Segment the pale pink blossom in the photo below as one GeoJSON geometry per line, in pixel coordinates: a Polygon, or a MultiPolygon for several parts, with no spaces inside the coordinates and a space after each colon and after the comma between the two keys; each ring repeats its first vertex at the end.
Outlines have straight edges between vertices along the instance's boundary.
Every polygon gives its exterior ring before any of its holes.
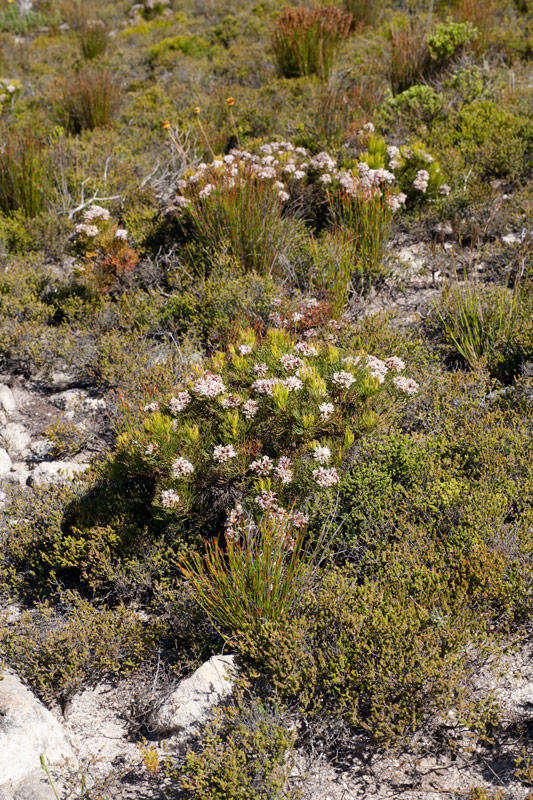
{"type": "Polygon", "coordinates": [[[265,455],[258,459],[251,462],[249,467],[251,471],[261,476],[265,477],[272,471],[273,467],[273,461],[269,456],[265,455]]]}
{"type": "Polygon", "coordinates": [[[331,455],[330,448],[326,445],[322,446],[320,445],[316,445],[313,451],[313,456],[316,461],[321,464],[325,464],[329,462],[331,455]]]}
{"type": "Polygon", "coordinates": [[[391,356],[384,361],[387,367],[395,372],[402,372],[405,368],[405,364],[403,360],[397,356],[391,356]]]}
{"type": "Polygon", "coordinates": [[[243,414],[246,419],[250,419],[254,417],[259,409],[259,405],[257,401],[251,400],[247,400],[244,404],[242,408],[243,414]]]}
{"type": "Polygon", "coordinates": [[[398,375],[393,377],[393,383],[396,388],[401,391],[409,395],[416,395],[419,390],[419,384],[413,379],[398,375]]]}
{"type": "Polygon", "coordinates": [[[330,468],[320,467],[313,470],[312,473],[314,479],[317,484],[323,488],[329,488],[339,483],[339,475],[335,467],[330,468]]]}
{"type": "Polygon", "coordinates": [[[213,455],[213,459],[219,463],[224,463],[231,459],[235,458],[237,456],[237,452],[233,446],[234,445],[219,445],[214,448],[213,455]]]}
{"type": "Polygon", "coordinates": [[[206,373],[203,377],[198,378],[193,387],[193,391],[200,396],[210,399],[213,399],[226,392],[226,388],[220,375],[210,373],[206,373]]]}
{"type": "Polygon", "coordinates": [[[266,363],[262,362],[258,363],[253,366],[253,370],[258,377],[265,377],[268,371],[268,367],[266,363]]]}
{"type": "Polygon", "coordinates": [[[181,501],[179,495],[176,491],[171,489],[161,491],[161,505],[165,508],[173,508],[179,505],[181,501]]]}
{"type": "Polygon", "coordinates": [[[175,478],[179,478],[186,477],[190,475],[194,472],[194,467],[192,463],[183,457],[179,456],[172,464],[171,469],[172,473],[175,478]]]}
{"type": "Polygon", "coordinates": [[[347,389],[354,383],[356,379],[350,372],[344,371],[338,371],[333,374],[332,379],[333,383],[338,386],[342,388],[347,389]]]}
{"type": "Polygon", "coordinates": [[[293,354],[287,353],[280,356],[280,361],[284,369],[288,371],[294,371],[300,368],[303,364],[302,359],[293,354]]]}
{"type": "Polygon", "coordinates": [[[273,469],[276,476],[281,482],[283,484],[287,484],[291,482],[293,478],[293,472],[291,459],[286,456],[284,456],[279,459],[277,466],[273,469]]]}
{"type": "Polygon", "coordinates": [[[319,409],[321,416],[324,421],[328,420],[330,416],[334,413],[335,408],[333,403],[326,402],[319,405],[319,409]]]}
{"type": "Polygon", "coordinates": [[[169,399],[169,407],[172,414],[179,413],[187,407],[191,400],[191,396],[187,390],[179,392],[174,396],[169,399]]]}

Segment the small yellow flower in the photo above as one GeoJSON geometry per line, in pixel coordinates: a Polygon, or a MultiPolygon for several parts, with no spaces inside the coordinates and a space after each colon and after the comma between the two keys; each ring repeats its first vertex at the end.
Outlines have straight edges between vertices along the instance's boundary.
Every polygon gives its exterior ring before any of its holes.
{"type": "Polygon", "coordinates": [[[170,128],[170,123],[169,121],[165,121],[163,122],[162,123],[162,127],[166,129],[170,128]]]}
{"type": "Polygon", "coordinates": [[[228,97],[226,100],[226,104],[227,102],[228,106],[232,106],[234,103],[234,99],[233,97],[228,97]]]}
{"type": "Polygon", "coordinates": [[[194,113],[197,115],[199,115],[201,110],[198,106],[194,108],[194,113]]]}

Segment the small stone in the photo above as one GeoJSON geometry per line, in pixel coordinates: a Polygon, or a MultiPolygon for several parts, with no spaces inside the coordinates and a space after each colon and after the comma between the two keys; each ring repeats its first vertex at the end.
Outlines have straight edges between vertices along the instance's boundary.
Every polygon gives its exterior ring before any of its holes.
{"type": "Polygon", "coordinates": [[[178,735],[182,738],[187,738],[195,734],[198,728],[207,721],[209,714],[214,707],[232,694],[237,672],[234,656],[215,655],[200,667],[188,678],[181,681],[177,687],[151,716],[149,722],[150,731],[159,736],[178,735]]]}
{"type": "Polygon", "coordinates": [[[62,371],[57,371],[51,374],[51,382],[54,387],[58,389],[66,389],[72,386],[76,381],[73,375],[62,371]]]}
{"type": "Polygon", "coordinates": [[[12,390],[8,386],[4,384],[0,384],[0,405],[6,413],[10,414],[16,410],[16,402],[12,390]]]}
{"type": "Polygon", "coordinates": [[[49,455],[53,451],[53,446],[50,440],[42,438],[43,439],[37,439],[30,443],[30,447],[31,451],[39,458],[43,458],[49,455]]]}
{"type": "Polygon", "coordinates": [[[44,462],[38,465],[33,471],[30,476],[30,483],[37,487],[53,483],[66,482],[73,479],[77,475],[81,474],[89,469],[89,464],[80,462],[64,461],[54,461],[50,462],[44,462]]]}
{"type": "Polygon", "coordinates": [[[12,464],[11,459],[9,455],[5,449],[0,448],[0,476],[3,476],[10,472],[12,464]]]}
{"type": "Polygon", "coordinates": [[[8,423],[1,432],[8,451],[13,454],[19,454],[25,451],[31,441],[31,437],[29,433],[21,423],[8,423]]]}

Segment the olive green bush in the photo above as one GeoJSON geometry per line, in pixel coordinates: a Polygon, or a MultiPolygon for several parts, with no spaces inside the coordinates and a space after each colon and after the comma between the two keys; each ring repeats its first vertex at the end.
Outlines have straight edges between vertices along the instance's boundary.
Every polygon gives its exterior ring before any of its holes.
{"type": "Polygon", "coordinates": [[[208,724],[198,748],[189,748],[183,767],[180,772],[169,770],[175,784],[185,790],[185,796],[193,800],[287,800],[292,794],[286,783],[290,766],[287,756],[295,737],[287,728],[287,722],[275,707],[267,706],[256,698],[241,698],[222,711],[218,712],[214,720],[208,724]]]}
{"type": "Polygon", "coordinates": [[[0,630],[0,648],[7,662],[21,674],[40,697],[47,702],[59,701],[64,707],[76,692],[107,678],[117,678],[135,670],[144,661],[152,657],[158,625],[137,617],[126,606],[119,606],[114,609],[97,608],[74,593],[68,593],[60,600],[66,611],[62,615],[48,603],[38,603],[33,610],[22,615],[16,624],[0,630]]]}

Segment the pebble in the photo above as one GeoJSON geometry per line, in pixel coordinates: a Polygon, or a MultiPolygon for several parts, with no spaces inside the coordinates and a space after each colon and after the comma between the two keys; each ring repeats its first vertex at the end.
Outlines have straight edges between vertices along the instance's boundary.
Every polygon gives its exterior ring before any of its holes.
{"type": "Polygon", "coordinates": [[[0,384],[0,405],[7,414],[13,413],[16,409],[16,404],[14,396],[12,390],[8,386],[4,384],[0,384]]]}
{"type": "Polygon", "coordinates": [[[19,454],[26,450],[30,443],[31,437],[29,433],[21,423],[9,423],[2,429],[2,436],[6,445],[7,450],[12,453],[19,454]]]}
{"type": "Polygon", "coordinates": [[[12,463],[9,455],[5,449],[0,448],[0,476],[4,476],[10,472],[12,463]]]}
{"type": "Polygon", "coordinates": [[[90,464],[70,461],[53,461],[39,464],[32,472],[29,479],[32,485],[38,487],[53,483],[65,482],[71,480],[77,475],[82,473],[89,469],[90,464]]]}

